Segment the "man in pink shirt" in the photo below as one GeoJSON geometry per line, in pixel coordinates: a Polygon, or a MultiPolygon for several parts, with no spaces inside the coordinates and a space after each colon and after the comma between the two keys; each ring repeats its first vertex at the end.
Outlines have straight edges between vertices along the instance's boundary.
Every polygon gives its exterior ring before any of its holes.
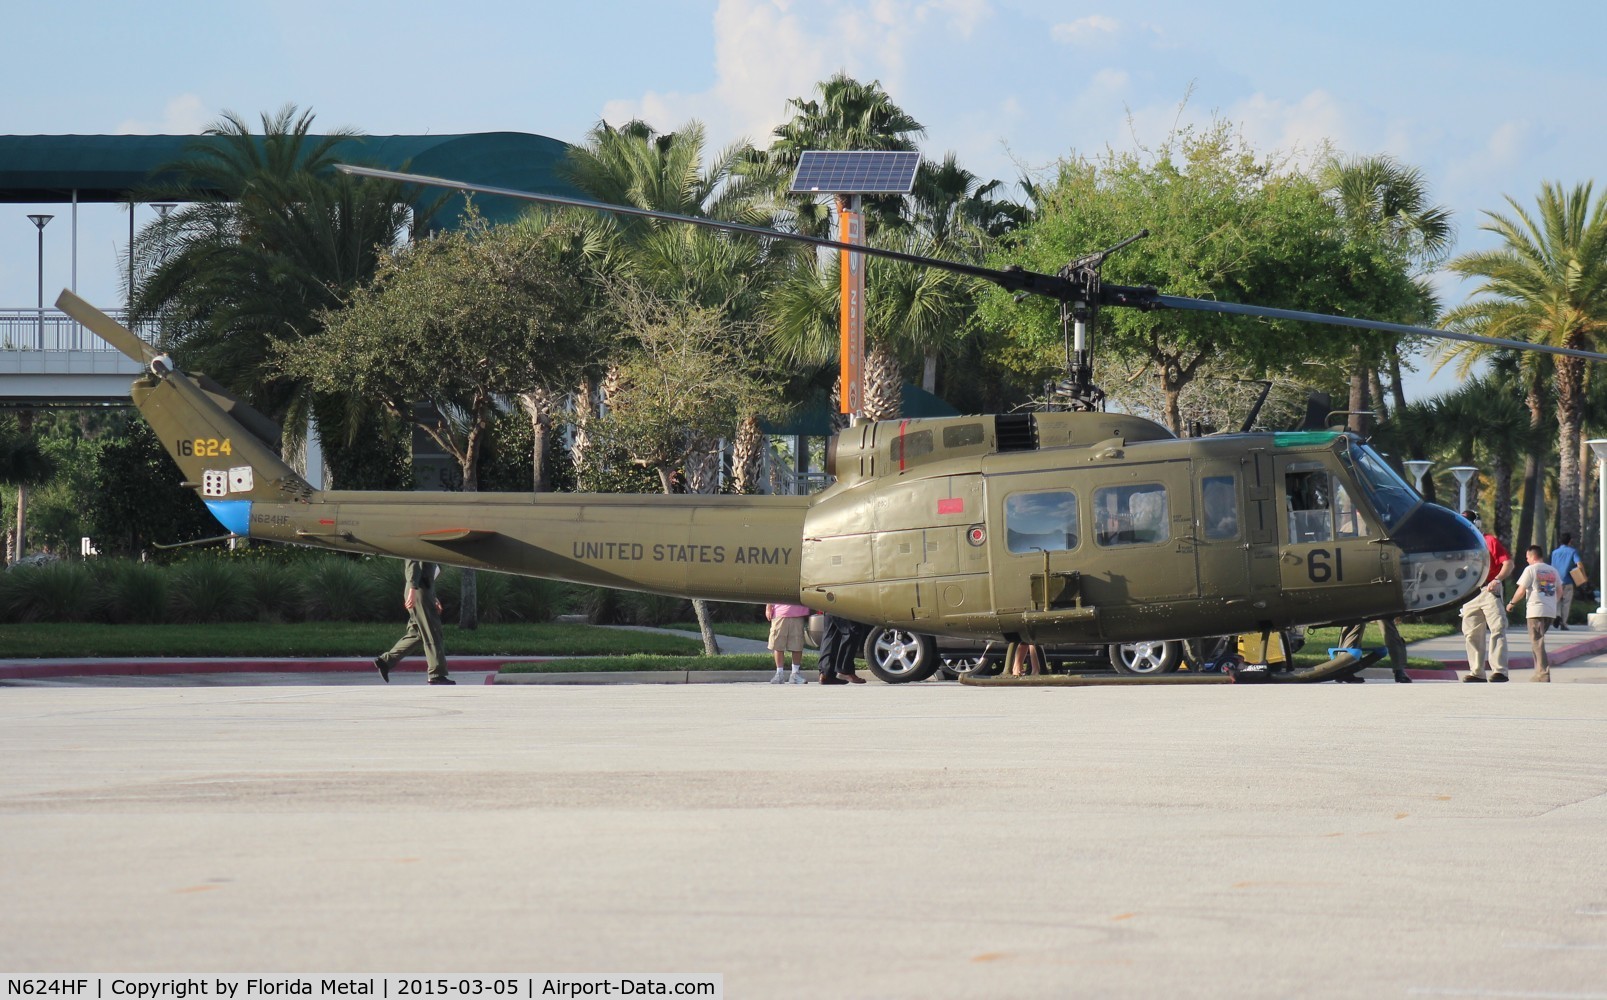
{"type": "Polygon", "coordinates": [[[766,604],[766,617],[771,622],[768,647],[773,653],[776,672],[769,683],[776,684],[789,683],[783,664],[789,651],[792,657],[790,682],[794,684],[804,684],[808,681],[800,673],[804,644],[805,626],[811,611],[807,606],[796,604],[766,604]]]}

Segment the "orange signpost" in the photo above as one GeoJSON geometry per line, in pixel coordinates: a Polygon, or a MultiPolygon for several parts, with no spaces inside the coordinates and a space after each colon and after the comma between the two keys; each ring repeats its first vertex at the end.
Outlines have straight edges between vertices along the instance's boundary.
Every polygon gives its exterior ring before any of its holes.
{"type": "MultiPolygon", "coordinates": [[[[864,320],[864,255],[843,249],[841,256],[840,355],[840,412],[846,414],[861,414],[863,406],[863,376],[865,345],[864,320]]],[[[839,216],[839,239],[845,243],[861,244],[863,223],[856,196],[840,196],[838,200],[839,216]]]]}

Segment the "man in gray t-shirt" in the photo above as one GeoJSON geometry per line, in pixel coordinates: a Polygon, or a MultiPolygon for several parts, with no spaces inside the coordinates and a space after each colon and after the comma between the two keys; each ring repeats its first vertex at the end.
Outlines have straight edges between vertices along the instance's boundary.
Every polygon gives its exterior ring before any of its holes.
{"type": "Polygon", "coordinates": [[[1516,590],[1506,609],[1510,612],[1520,600],[1526,600],[1526,616],[1534,663],[1533,681],[1550,682],[1549,667],[1544,641],[1546,633],[1557,615],[1558,601],[1561,589],[1561,576],[1545,559],[1542,550],[1537,546],[1531,546],[1525,551],[1527,565],[1520,577],[1516,590]]]}

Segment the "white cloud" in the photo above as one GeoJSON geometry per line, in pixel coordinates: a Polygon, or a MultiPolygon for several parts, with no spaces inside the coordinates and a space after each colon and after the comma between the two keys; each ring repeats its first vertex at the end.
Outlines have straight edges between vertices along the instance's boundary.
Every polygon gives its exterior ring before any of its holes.
{"type": "Polygon", "coordinates": [[[1073,44],[1081,44],[1096,41],[1099,37],[1114,35],[1120,28],[1119,22],[1112,18],[1101,15],[1093,15],[1070,22],[1057,24],[1051,27],[1051,36],[1055,41],[1073,44]]]}
{"type": "Polygon", "coordinates": [[[197,95],[187,93],[168,100],[159,121],[126,120],[117,126],[114,134],[148,134],[181,135],[199,133],[211,123],[214,117],[197,95]]]}
{"type": "Polygon", "coordinates": [[[1278,151],[1293,154],[1298,163],[1308,165],[1331,148],[1340,151],[1364,151],[1350,109],[1325,90],[1313,90],[1294,102],[1276,99],[1259,92],[1225,110],[1224,116],[1239,127],[1254,148],[1263,154],[1278,151]]]}
{"type": "Polygon", "coordinates": [[[815,0],[805,5],[784,0],[721,0],[714,16],[715,59],[713,85],[697,93],[649,92],[638,98],[610,101],[603,108],[603,118],[616,123],[638,116],[658,129],[673,129],[693,117],[705,123],[712,149],[744,137],[761,148],[768,145],[771,131],[788,117],[787,99],[812,95],[815,84],[842,70],[862,81],[878,80],[890,94],[902,94],[907,59],[933,31],[963,41],[993,12],[988,0],[876,0],[868,4],[846,0],[815,0]]]}

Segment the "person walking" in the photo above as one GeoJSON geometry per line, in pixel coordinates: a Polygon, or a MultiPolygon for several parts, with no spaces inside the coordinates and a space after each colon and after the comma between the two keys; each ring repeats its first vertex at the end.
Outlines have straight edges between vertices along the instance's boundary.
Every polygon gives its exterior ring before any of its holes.
{"type": "Polygon", "coordinates": [[[1572,575],[1575,569],[1583,567],[1579,552],[1571,545],[1571,533],[1562,533],[1560,543],[1551,553],[1548,563],[1561,577],[1561,587],[1557,601],[1558,612],[1554,623],[1559,630],[1569,630],[1568,623],[1575,591],[1575,584],[1572,575]]]}
{"type": "MultiPolygon", "coordinates": [[[[1384,618],[1379,621],[1396,683],[1412,683],[1412,678],[1406,673],[1407,655],[1405,644],[1394,619],[1384,618]]],[[[1348,649],[1359,649],[1368,621],[1362,620],[1350,623],[1343,631],[1340,641],[1340,646],[1348,649]]]]}
{"type": "Polygon", "coordinates": [[[1520,577],[1512,599],[1507,605],[1508,612],[1522,599],[1527,599],[1526,612],[1528,631],[1534,662],[1533,682],[1550,682],[1549,664],[1545,647],[1545,634],[1558,614],[1557,599],[1561,589],[1561,577],[1556,568],[1544,561],[1543,552],[1538,546],[1529,546],[1525,553],[1527,565],[1520,577]]]}
{"type": "Polygon", "coordinates": [[[765,614],[770,623],[768,647],[773,653],[776,672],[769,683],[776,684],[789,683],[784,664],[789,651],[791,655],[790,684],[805,684],[808,680],[800,674],[803,653],[806,623],[811,611],[807,606],[796,604],[767,604],[765,614]]]}
{"type": "Polygon", "coordinates": [[[441,569],[438,564],[416,560],[406,560],[404,570],[405,583],[404,606],[408,613],[408,629],[390,650],[375,658],[373,662],[383,681],[388,683],[390,671],[402,659],[423,649],[428,667],[428,683],[432,685],[452,685],[457,683],[449,677],[444,652],[440,614],[442,604],[436,594],[435,583],[441,569]]]}
{"type": "MultiPolygon", "coordinates": [[[[1461,621],[1468,658],[1469,672],[1461,678],[1465,682],[1507,682],[1507,643],[1505,633],[1508,623],[1501,597],[1504,582],[1512,573],[1513,565],[1509,551],[1497,537],[1485,532],[1484,537],[1490,559],[1489,568],[1479,591],[1461,608],[1461,621]],[[1487,664],[1490,676],[1485,677],[1487,664]]],[[[1467,510],[1462,513],[1466,519],[1477,525],[1479,517],[1475,511],[1467,510]]]]}

